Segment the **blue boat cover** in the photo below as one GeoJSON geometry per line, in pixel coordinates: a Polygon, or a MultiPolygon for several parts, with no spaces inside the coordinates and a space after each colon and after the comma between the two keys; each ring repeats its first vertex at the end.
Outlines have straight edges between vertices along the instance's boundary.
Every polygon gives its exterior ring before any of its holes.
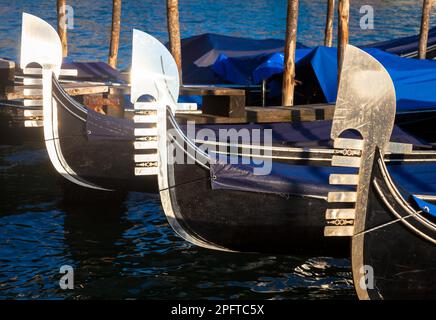
{"type": "MultiPolygon", "coordinates": [[[[208,129],[214,131],[215,137],[219,137],[219,131],[222,129],[233,129],[239,132],[243,129],[249,131],[249,135],[251,139],[249,142],[253,144],[258,143],[262,144],[265,134],[264,130],[271,130],[273,144],[283,146],[307,148],[332,148],[333,144],[330,137],[332,121],[328,120],[323,121],[303,122],[264,123],[236,124],[218,124],[196,125],[195,128],[197,132],[202,129],[208,129]],[[260,140],[252,131],[256,129],[260,130],[260,140]]],[[[426,143],[407,133],[395,125],[390,141],[402,143],[411,144],[416,147],[428,149],[432,147],[426,143]]],[[[358,138],[356,134],[352,131],[347,131],[343,137],[346,138],[358,138]]],[[[181,126],[185,131],[187,126],[181,126]]],[[[211,139],[215,138],[209,137],[211,139]]]]}
{"type": "MultiPolygon", "coordinates": [[[[357,169],[351,168],[324,166],[316,166],[312,164],[294,164],[273,162],[270,174],[264,175],[256,175],[254,169],[262,167],[263,164],[255,163],[242,164],[242,158],[239,158],[239,164],[235,164],[218,162],[211,165],[212,187],[215,190],[223,189],[265,193],[272,193],[280,195],[294,195],[322,197],[327,197],[328,192],[337,190],[350,191],[352,187],[344,186],[333,186],[329,184],[329,177],[331,173],[355,174],[357,169]]],[[[410,193],[415,194],[428,194],[432,195],[436,194],[436,177],[434,173],[436,169],[436,163],[412,164],[394,164],[388,165],[388,169],[395,182],[410,193]]]]}
{"type": "MultiPolygon", "coordinates": [[[[373,48],[363,49],[378,60],[388,71],[394,83],[397,97],[397,108],[399,112],[430,109],[436,107],[436,64],[435,60],[421,60],[405,58],[373,48]]],[[[283,53],[273,53],[255,58],[251,57],[246,59],[250,62],[244,65],[244,59],[227,57],[222,53],[214,65],[214,70],[222,77],[233,83],[241,82],[248,69],[252,70],[251,75],[246,75],[244,79],[250,79],[252,85],[276,75],[283,74],[283,53]],[[253,66],[254,61],[259,62],[257,66],[253,66]]],[[[308,67],[313,70],[327,103],[335,103],[337,91],[337,48],[319,47],[311,49],[297,49],[296,60],[297,80],[300,73],[308,73],[308,67]]]]}
{"type": "Polygon", "coordinates": [[[413,199],[418,207],[423,211],[431,215],[436,217],[436,205],[432,204],[429,203],[415,196],[412,196],[413,199]]]}
{"type": "MultiPolygon", "coordinates": [[[[258,64],[259,62],[249,62],[250,58],[246,59],[246,57],[256,57],[284,51],[284,40],[276,39],[270,39],[260,40],[236,37],[209,33],[182,39],[181,46],[183,64],[183,81],[187,84],[218,84],[227,83],[226,77],[222,77],[213,70],[213,65],[221,55],[231,58],[241,58],[241,65],[248,65],[243,67],[247,71],[251,68],[253,63],[258,64]]],[[[247,84],[245,79],[240,82],[235,82],[238,84],[247,84]]],[[[297,44],[298,49],[304,47],[300,44],[297,44]]],[[[245,78],[249,77],[249,72],[244,75],[245,78]]]]}
{"type": "MultiPolygon", "coordinates": [[[[283,73],[283,55],[285,43],[283,39],[256,39],[237,37],[208,33],[182,39],[181,46],[183,65],[183,79],[185,84],[222,84],[228,81],[240,85],[259,83],[263,78],[261,69],[265,69],[265,74],[272,74],[283,73]],[[227,70],[226,60],[230,64],[227,70]],[[278,52],[277,56],[271,55],[278,52]]],[[[370,44],[364,47],[375,48],[398,55],[405,55],[416,54],[418,46],[418,36],[416,35],[370,44]]],[[[436,43],[436,27],[429,31],[428,47],[432,48],[436,43]]],[[[301,57],[308,52],[299,50],[297,54],[297,58],[301,57]]],[[[297,43],[297,49],[308,48],[301,44],[297,43]]]]}
{"type": "MultiPolygon", "coordinates": [[[[261,167],[263,163],[254,163],[242,158],[233,158],[233,162],[229,161],[225,162],[218,158],[216,163],[211,164],[212,188],[268,193],[309,195],[325,197],[332,187],[329,183],[329,174],[334,173],[354,173],[354,168],[341,168],[309,164],[296,164],[273,162],[271,172],[265,175],[255,175],[255,169],[261,167]]],[[[282,146],[308,148],[318,147],[323,148],[332,148],[332,143],[329,137],[332,121],[317,121],[315,122],[260,124],[240,125],[196,125],[196,131],[206,128],[215,132],[217,137],[220,129],[246,129],[250,130],[261,129],[260,138],[264,135],[263,130],[272,129],[272,143],[276,146],[282,146]]],[[[436,169],[436,163],[412,164],[392,164],[387,166],[395,181],[411,193],[420,194],[434,194],[436,190],[436,177],[433,173],[436,169]]],[[[415,147],[432,148],[399,128],[395,127],[390,141],[413,144],[415,147]]],[[[348,132],[346,138],[353,138],[352,132],[348,132]]],[[[338,190],[349,190],[344,187],[334,187],[338,190]]],[[[264,142],[261,139],[250,143],[264,142]]],[[[250,133],[250,138],[256,135],[250,133]]]]}

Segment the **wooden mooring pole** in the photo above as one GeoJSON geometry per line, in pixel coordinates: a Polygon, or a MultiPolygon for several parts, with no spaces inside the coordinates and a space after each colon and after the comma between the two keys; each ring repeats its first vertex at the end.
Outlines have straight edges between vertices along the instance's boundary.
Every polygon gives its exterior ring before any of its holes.
{"type": "Polygon", "coordinates": [[[67,27],[66,22],[67,24],[66,9],[66,0],[57,0],[57,28],[58,34],[61,40],[62,46],[63,57],[65,57],[68,55],[67,34],[67,27]]]}
{"type": "Polygon", "coordinates": [[[179,17],[178,0],[167,0],[167,19],[169,38],[169,42],[170,50],[175,60],[179,70],[180,82],[182,84],[182,69],[181,46],[181,41],[180,28],[179,17]]]}
{"type": "Polygon", "coordinates": [[[286,40],[285,49],[283,82],[282,93],[282,105],[290,107],[294,105],[294,97],[295,75],[295,62],[296,42],[297,36],[298,16],[298,12],[299,0],[288,0],[287,20],[286,33],[286,40]]]}
{"type": "Polygon", "coordinates": [[[349,18],[350,4],[349,0],[339,0],[338,11],[338,86],[339,84],[341,71],[345,50],[345,48],[349,41],[349,18]]]}
{"type": "Polygon", "coordinates": [[[325,35],[324,45],[328,47],[332,47],[333,37],[333,26],[334,14],[335,0],[327,0],[327,14],[326,18],[325,35]]]}
{"type": "Polygon", "coordinates": [[[430,16],[432,5],[432,0],[423,0],[422,18],[421,22],[420,35],[419,43],[418,54],[419,59],[425,59],[426,57],[427,46],[430,20],[430,16]]]}
{"type": "Polygon", "coordinates": [[[121,10],[121,6],[122,0],[113,0],[112,23],[111,33],[110,50],[108,59],[108,63],[112,68],[116,68],[119,46],[120,28],[121,10]]]}

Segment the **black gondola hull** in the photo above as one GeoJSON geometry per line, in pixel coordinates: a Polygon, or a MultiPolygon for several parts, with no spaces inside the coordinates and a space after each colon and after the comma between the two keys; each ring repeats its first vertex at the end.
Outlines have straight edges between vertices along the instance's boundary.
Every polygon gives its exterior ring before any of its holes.
{"type": "MultiPolygon", "coordinates": [[[[81,111],[60,88],[54,79],[54,96],[57,103],[57,132],[59,144],[55,157],[63,158],[67,166],[74,172],[76,177],[88,184],[104,189],[122,191],[157,192],[157,176],[136,176],[135,171],[133,137],[133,133],[121,138],[116,134],[112,136],[96,135],[91,130],[88,123],[91,110],[81,111]]],[[[117,126],[117,119],[104,116],[105,122],[93,127],[104,126],[109,128],[117,126]]]]}
{"type": "MultiPolygon", "coordinates": [[[[205,243],[211,248],[222,250],[287,254],[318,254],[338,256],[344,256],[349,252],[350,242],[348,238],[324,238],[325,212],[329,205],[326,197],[303,194],[260,193],[235,190],[217,190],[212,188],[210,170],[198,164],[176,163],[169,161],[167,167],[169,185],[168,190],[168,198],[162,197],[164,208],[169,204],[174,217],[166,213],[170,223],[179,234],[187,234],[194,243],[201,245],[205,243]],[[176,223],[171,222],[175,217],[176,223]]],[[[181,135],[180,129],[173,126],[175,120],[168,112],[167,130],[172,133],[177,132],[181,135]]],[[[179,152],[186,152],[185,148],[180,145],[175,145],[179,152]]]]}
{"type": "MultiPolygon", "coordinates": [[[[366,232],[362,235],[356,235],[363,237],[363,266],[371,272],[367,276],[373,274],[373,279],[369,279],[367,291],[369,299],[436,299],[436,218],[419,211],[410,212],[411,208],[404,203],[400,196],[392,192],[392,183],[387,179],[388,175],[383,173],[384,165],[377,159],[373,174],[373,181],[371,185],[368,201],[365,224],[366,232]]],[[[361,272],[361,270],[353,270],[353,272],[361,272]]],[[[353,255],[358,255],[358,252],[353,252],[353,255]]]]}

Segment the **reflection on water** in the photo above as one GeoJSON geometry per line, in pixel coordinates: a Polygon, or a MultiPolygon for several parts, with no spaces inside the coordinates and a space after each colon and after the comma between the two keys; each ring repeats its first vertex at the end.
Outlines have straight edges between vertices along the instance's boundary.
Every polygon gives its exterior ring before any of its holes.
{"type": "Polygon", "coordinates": [[[233,254],[210,251],[193,246],[176,236],[167,223],[160,206],[158,196],[136,193],[128,194],[125,200],[120,203],[70,206],[61,202],[56,179],[44,151],[33,147],[0,147],[1,192],[0,213],[0,298],[213,298],[293,299],[302,298],[354,298],[348,261],[339,259],[260,255],[256,254],[233,254]],[[59,268],[63,265],[72,265],[75,271],[75,290],[64,291],[59,288],[59,268]]]}
{"type": "MultiPolygon", "coordinates": [[[[286,18],[286,0],[250,0],[248,6],[246,1],[223,0],[180,0],[180,13],[182,38],[208,32],[256,38],[284,38],[286,18]]],[[[350,43],[361,44],[390,39],[401,36],[417,34],[420,27],[421,1],[411,0],[353,0],[351,4],[350,27],[350,43]],[[375,30],[361,30],[358,24],[362,15],[359,11],[362,5],[371,5],[374,9],[375,30]]],[[[110,32],[112,3],[107,0],[75,0],[70,2],[74,9],[74,29],[68,32],[70,56],[78,60],[107,60],[110,32]]],[[[158,37],[163,42],[167,42],[166,12],[165,1],[145,0],[122,0],[122,18],[119,61],[121,67],[128,67],[130,60],[132,29],[137,28],[158,37]]],[[[56,0],[39,1],[27,0],[0,0],[0,16],[2,20],[0,27],[0,55],[14,58],[18,57],[21,22],[21,15],[23,11],[37,15],[55,25],[56,21],[56,0]]],[[[298,40],[309,46],[321,45],[323,40],[326,6],[327,0],[300,0],[298,40]]],[[[431,24],[436,25],[436,10],[433,10],[431,24]]]]}

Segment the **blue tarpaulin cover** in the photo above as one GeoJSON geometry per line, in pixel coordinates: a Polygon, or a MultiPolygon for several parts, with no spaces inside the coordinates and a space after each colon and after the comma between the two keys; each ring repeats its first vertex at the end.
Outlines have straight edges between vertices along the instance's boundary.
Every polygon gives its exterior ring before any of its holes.
{"type": "MultiPolygon", "coordinates": [[[[250,162],[245,165],[240,157],[236,163],[228,161],[224,163],[218,158],[216,163],[211,164],[211,175],[215,177],[212,181],[212,188],[268,193],[312,195],[325,197],[332,187],[328,182],[329,174],[334,173],[354,173],[353,168],[341,168],[319,165],[315,166],[311,163],[306,164],[273,163],[271,172],[265,175],[254,175],[254,169],[263,166],[250,162]]],[[[318,121],[314,122],[298,122],[263,124],[226,125],[222,124],[210,125],[197,125],[195,130],[209,129],[215,132],[217,137],[220,129],[245,129],[250,130],[261,129],[260,137],[264,136],[264,130],[272,129],[272,142],[274,146],[281,146],[305,148],[331,148],[333,142],[329,139],[332,121],[318,121]]],[[[389,164],[389,169],[395,181],[410,192],[418,194],[436,193],[436,177],[433,173],[436,169],[436,164],[389,164]]],[[[421,148],[432,148],[430,146],[403,131],[395,126],[391,139],[392,142],[408,143],[421,148]]],[[[343,138],[356,138],[353,132],[348,132],[343,138]]],[[[250,143],[263,143],[262,139],[250,143]]],[[[345,189],[343,186],[337,189],[345,189]]],[[[249,134],[250,138],[255,135],[249,134]]]]}
{"type": "MultiPolygon", "coordinates": [[[[316,166],[312,164],[302,165],[273,162],[271,173],[266,175],[258,175],[254,174],[254,168],[263,166],[258,164],[243,164],[240,159],[239,164],[220,163],[220,162],[211,165],[212,186],[213,190],[225,189],[254,192],[299,195],[306,196],[308,195],[322,197],[326,197],[329,191],[340,190],[350,190],[350,188],[342,186],[335,187],[329,184],[329,177],[331,173],[355,174],[357,169],[351,168],[324,166],[316,166]]],[[[410,193],[415,194],[436,194],[436,177],[434,173],[436,170],[436,163],[428,163],[426,164],[402,164],[388,165],[388,169],[395,182],[410,193]]]]}
{"type": "MultiPolygon", "coordinates": [[[[274,75],[279,76],[283,73],[284,49],[284,39],[266,39],[262,40],[228,36],[208,33],[188,38],[182,39],[183,79],[185,84],[220,84],[231,83],[244,86],[258,84],[274,75]]],[[[397,94],[397,111],[405,111],[434,108],[436,104],[436,61],[401,58],[396,55],[413,53],[417,51],[418,41],[418,35],[366,45],[364,49],[383,64],[390,74],[394,82],[397,94]]],[[[325,98],[325,102],[334,103],[336,99],[337,73],[336,48],[319,47],[310,49],[298,43],[296,55],[297,79],[301,73],[310,74],[307,68],[312,68],[325,98]]],[[[429,35],[429,48],[436,44],[436,28],[431,28],[429,35]]],[[[280,85],[273,81],[270,88],[272,96],[281,94],[280,85]]]]}
{"type": "MultiPolygon", "coordinates": [[[[226,82],[226,77],[223,78],[213,70],[214,64],[221,55],[230,58],[240,58],[241,64],[249,63],[250,57],[257,57],[274,53],[283,52],[285,43],[282,39],[266,39],[262,40],[221,35],[217,34],[208,33],[183,39],[181,43],[183,75],[183,81],[187,84],[221,84],[226,82]]],[[[247,84],[245,78],[250,76],[246,73],[243,80],[238,79],[237,84],[247,84]]],[[[296,44],[298,48],[305,47],[300,44],[296,44]]],[[[244,67],[248,71],[250,67],[244,67]]]]}
{"type": "MultiPolygon", "coordinates": [[[[265,74],[275,74],[283,72],[283,55],[285,43],[284,39],[254,39],[222,35],[218,34],[208,33],[182,39],[181,46],[183,65],[183,81],[187,84],[221,84],[226,82],[226,79],[234,79],[228,81],[239,84],[256,83],[264,79],[254,75],[259,75],[263,74],[261,69],[265,68],[265,74]],[[227,59],[240,68],[237,73],[227,73],[225,64],[219,63],[214,66],[215,62],[227,59]],[[222,68],[223,73],[214,71],[214,67],[218,69],[222,68]],[[279,53],[279,55],[272,56],[273,53],[279,53]],[[262,63],[266,63],[263,66],[258,68],[262,63]],[[252,71],[257,68],[256,74],[252,71]]],[[[418,43],[418,36],[414,35],[397,39],[374,43],[365,46],[365,47],[376,48],[398,55],[417,53],[418,43]]],[[[430,48],[436,44],[436,28],[432,28],[429,32],[428,47],[430,48]]],[[[305,54],[305,50],[298,50],[297,57],[305,54]]],[[[297,43],[297,49],[307,48],[303,44],[297,43]]]]}
{"type": "MultiPolygon", "coordinates": [[[[196,132],[202,129],[207,129],[211,130],[215,133],[215,137],[219,137],[219,130],[224,129],[228,130],[233,129],[238,131],[243,130],[248,130],[251,141],[244,143],[264,143],[262,138],[266,135],[264,130],[271,130],[272,138],[272,143],[277,145],[293,147],[310,148],[316,147],[325,148],[332,148],[333,144],[330,137],[332,122],[331,120],[322,120],[324,121],[301,122],[264,123],[236,124],[219,124],[195,125],[196,132]],[[260,130],[260,139],[257,139],[256,134],[253,133],[255,129],[260,130]]],[[[391,140],[395,142],[410,144],[422,148],[432,148],[424,141],[422,141],[407,133],[400,128],[395,126],[392,133],[391,140]]],[[[358,138],[357,134],[352,131],[348,131],[342,136],[345,138],[358,138]]],[[[187,126],[180,126],[185,130],[187,126]]]]}
{"type": "Polygon", "coordinates": [[[436,205],[431,204],[415,196],[412,197],[412,198],[421,210],[432,215],[436,217],[436,205]]]}
{"type": "MultiPolygon", "coordinates": [[[[420,60],[400,57],[374,48],[366,48],[365,50],[382,64],[390,74],[395,86],[397,98],[397,111],[403,111],[431,109],[436,107],[436,61],[430,60],[420,60]]],[[[247,64],[243,58],[228,58],[223,55],[214,63],[214,70],[221,76],[231,82],[243,81],[244,73],[251,69],[251,75],[246,75],[244,79],[251,79],[253,85],[274,75],[283,73],[283,53],[274,53],[267,55],[263,55],[256,58],[247,58],[247,64]],[[254,61],[260,62],[257,66],[253,66],[254,61]]],[[[336,99],[337,89],[337,48],[318,47],[311,49],[297,49],[296,57],[297,79],[299,72],[306,72],[307,68],[312,68],[327,102],[334,103],[336,99]]]]}

